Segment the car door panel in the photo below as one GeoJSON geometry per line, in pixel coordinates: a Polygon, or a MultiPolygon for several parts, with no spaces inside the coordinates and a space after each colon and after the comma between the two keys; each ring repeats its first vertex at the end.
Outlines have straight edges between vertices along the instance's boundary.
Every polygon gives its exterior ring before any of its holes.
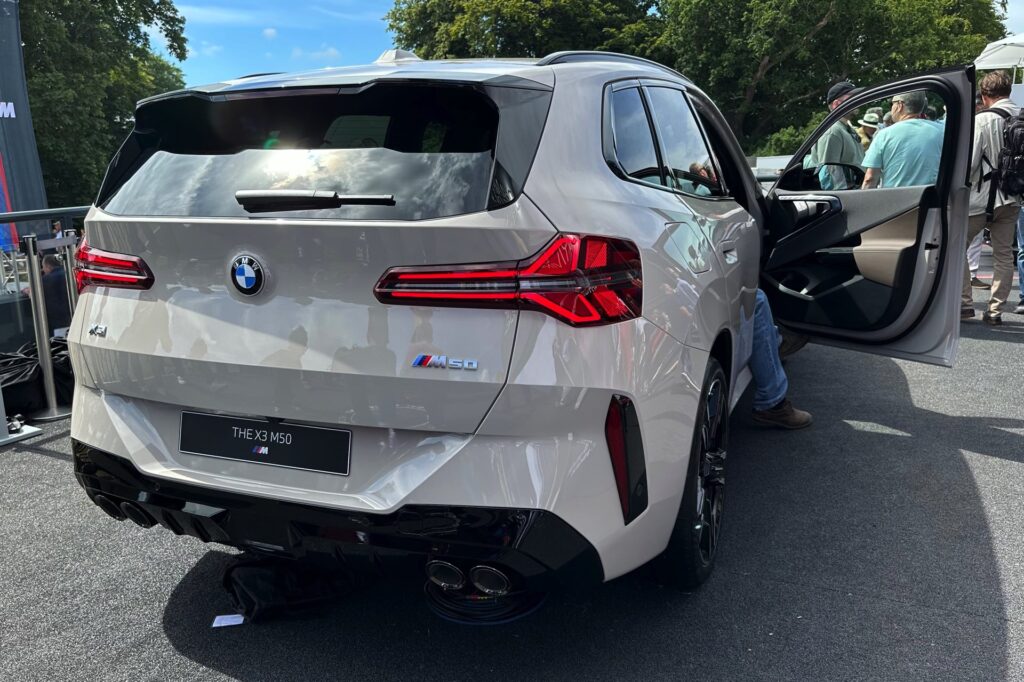
{"type": "Polygon", "coordinates": [[[811,194],[778,191],[778,201],[773,202],[771,219],[776,227],[773,233],[777,237],[765,267],[769,270],[785,265],[816,251],[829,248],[862,233],[869,231],[889,221],[896,215],[914,210],[920,206],[926,187],[845,191],[841,193],[815,192],[811,194]],[[818,212],[799,220],[796,214],[800,200],[819,206],[818,212]],[[824,211],[823,204],[825,199],[833,199],[838,206],[838,210],[824,211]]]}
{"type": "MultiPolygon", "coordinates": [[[[959,332],[958,306],[962,278],[967,217],[967,172],[972,144],[973,67],[964,67],[906,79],[861,93],[836,109],[816,131],[816,136],[858,106],[901,93],[923,91],[941,98],[947,108],[942,157],[935,184],[881,189],[854,189],[835,191],[782,189],[783,179],[766,197],[769,219],[762,282],[778,321],[815,341],[880,354],[945,365],[952,364],[959,332]]],[[[799,149],[783,178],[797,170],[815,135],[799,149]]]]}

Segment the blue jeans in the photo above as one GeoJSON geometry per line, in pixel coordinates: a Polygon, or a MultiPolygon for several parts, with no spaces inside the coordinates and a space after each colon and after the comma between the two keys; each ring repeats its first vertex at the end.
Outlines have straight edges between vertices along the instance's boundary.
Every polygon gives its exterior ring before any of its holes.
{"type": "Polygon", "coordinates": [[[788,381],[780,359],[778,350],[781,338],[775,325],[769,303],[763,291],[758,289],[756,293],[756,300],[754,309],[752,354],[749,365],[752,373],[755,390],[753,408],[760,411],[772,408],[785,398],[788,390],[788,381]]]}
{"type": "Polygon", "coordinates": [[[1017,241],[1018,247],[1017,260],[1018,280],[1020,303],[1024,305],[1024,207],[1022,207],[1017,222],[1017,241]]]}

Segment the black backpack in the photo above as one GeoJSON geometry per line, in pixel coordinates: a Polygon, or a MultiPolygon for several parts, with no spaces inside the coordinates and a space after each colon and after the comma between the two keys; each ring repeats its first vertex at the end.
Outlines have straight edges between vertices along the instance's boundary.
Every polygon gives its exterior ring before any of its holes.
{"type": "Polygon", "coordinates": [[[987,158],[983,159],[993,169],[982,180],[991,179],[988,201],[986,207],[986,215],[988,222],[993,219],[996,194],[997,190],[1007,197],[1024,197],[1024,109],[1016,117],[1004,109],[991,107],[984,110],[999,116],[1004,121],[1002,147],[994,165],[987,158]]]}

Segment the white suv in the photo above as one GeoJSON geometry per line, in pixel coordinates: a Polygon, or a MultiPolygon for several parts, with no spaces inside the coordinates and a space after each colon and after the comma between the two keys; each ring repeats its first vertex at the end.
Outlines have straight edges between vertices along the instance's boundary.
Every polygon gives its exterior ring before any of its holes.
{"type": "Polygon", "coordinates": [[[973,76],[968,68],[923,76],[861,94],[829,118],[823,130],[856,103],[902,90],[927,88],[947,103],[949,136],[940,179],[934,187],[832,192],[786,188],[807,178],[796,167],[766,196],[716,106],[687,79],[661,65],[619,55],[562,52],[540,60],[424,61],[409,58],[291,75],[262,75],[158,96],[139,103],[134,130],[111,164],[87,224],[76,270],[81,293],[69,339],[76,379],[72,432],[76,476],[92,500],[113,517],[250,550],[289,556],[327,555],[387,566],[389,558],[411,557],[448,605],[540,592],[557,583],[605,582],[658,558],[665,579],[692,587],[708,577],[721,533],[729,413],[749,383],[754,293],[764,287],[781,322],[819,341],[949,364],[956,344],[973,76]]]}

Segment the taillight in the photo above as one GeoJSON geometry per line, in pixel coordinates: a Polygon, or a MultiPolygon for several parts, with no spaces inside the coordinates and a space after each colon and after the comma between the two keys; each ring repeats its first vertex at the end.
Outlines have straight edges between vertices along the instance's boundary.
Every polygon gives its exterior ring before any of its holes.
{"type": "Polygon", "coordinates": [[[527,260],[488,264],[453,265],[417,268],[403,267],[388,269],[375,286],[375,295],[382,303],[441,306],[507,308],[526,308],[543,312],[571,325],[580,326],[607,324],[640,317],[642,305],[642,273],[639,253],[635,245],[628,241],[603,237],[560,234],[537,255],[527,260]]]}
{"type": "Polygon", "coordinates": [[[74,269],[77,286],[80,293],[88,285],[136,289],[149,289],[154,281],[153,275],[144,261],[139,257],[106,251],[90,246],[84,238],[76,251],[74,269]]]}

